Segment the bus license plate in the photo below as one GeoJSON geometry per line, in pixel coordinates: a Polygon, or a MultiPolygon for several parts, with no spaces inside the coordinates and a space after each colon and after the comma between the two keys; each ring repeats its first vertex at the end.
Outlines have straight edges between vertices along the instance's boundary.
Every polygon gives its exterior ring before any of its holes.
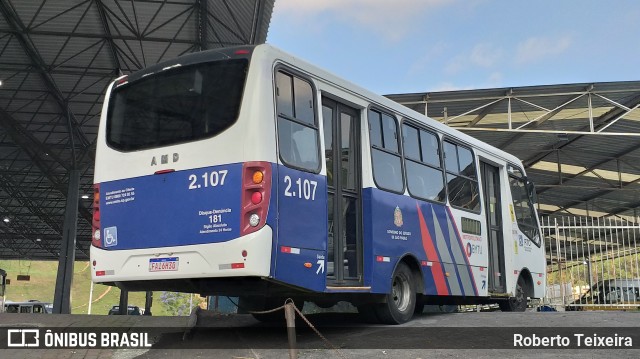
{"type": "Polygon", "coordinates": [[[153,258],[149,260],[149,272],[160,271],[178,271],[179,257],[169,257],[167,258],[153,258]]]}

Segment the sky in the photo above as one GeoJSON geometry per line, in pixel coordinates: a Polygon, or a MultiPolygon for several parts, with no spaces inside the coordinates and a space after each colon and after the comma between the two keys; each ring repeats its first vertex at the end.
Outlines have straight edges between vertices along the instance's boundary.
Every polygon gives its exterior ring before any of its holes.
{"type": "Polygon", "coordinates": [[[528,0],[314,0],[276,0],[267,42],[279,48],[379,94],[389,94],[561,84],[640,80],[640,0],[528,0]]]}

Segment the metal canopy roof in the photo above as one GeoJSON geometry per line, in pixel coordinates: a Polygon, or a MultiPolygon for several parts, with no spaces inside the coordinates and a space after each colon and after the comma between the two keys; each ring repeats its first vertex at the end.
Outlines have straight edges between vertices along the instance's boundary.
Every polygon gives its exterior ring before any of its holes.
{"type": "Polygon", "coordinates": [[[537,185],[541,215],[602,217],[612,215],[636,221],[640,204],[640,106],[640,81],[559,85],[390,95],[387,97],[513,154],[523,160],[528,174],[537,185]]]}
{"type": "Polygon", "coordinates": [[[68,173],[74,166],[81,170],[80,194],[88,197],[80,200],[76,248],[76,259],[88,259],[91,234],[91,212],[94,145],[104,93],[109,82],[116,77],[182,54],[218,47],[265,42],[275,0],[5,0],[1,0],[0,8],[0,258],[58,259],[59,254],[68,182],[68,173]]]}

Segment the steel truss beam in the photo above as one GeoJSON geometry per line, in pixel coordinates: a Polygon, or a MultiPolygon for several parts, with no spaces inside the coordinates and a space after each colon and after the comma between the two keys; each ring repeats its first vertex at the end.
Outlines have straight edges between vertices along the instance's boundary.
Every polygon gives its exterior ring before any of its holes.
{"type": "MultiPolygon", "coordinates": [[[[0,125],[5,128],[12,139],[28,156],[35,165],[45,176],[57,191],[61,193],[63,196],[67,197],[67,191],[62,180],[55,176],[51,167],[47,160],[45,160],[40,156],[50,157],[68,171],[70,169],[66,163],[60,158],[46,145],[37,140],[32,134],[22,128],[18,122],[2,109],[0,109],[0,125]]],[[[88,209],[80,206],[79,210],[82,217],[90,224],[92,223],[92,216],[88,209]]]]}
{"type": "Polygon", "coordinates": [[[83,152],[89,151],[89,142],[80,128],[78,122],[70,108],[69,104],[51,76],[48,72],[48,67],[37,51],[35,46],[29,36],[27,29],[15,12],[10,6],[8,1],[0,1],[0,11],[4,16],[19,42],[43,81],[46,87],[53,96],[62,113],[73,125],[73,132],[69,133],[70,137],[75,135],[78,139],[83,152]]]}

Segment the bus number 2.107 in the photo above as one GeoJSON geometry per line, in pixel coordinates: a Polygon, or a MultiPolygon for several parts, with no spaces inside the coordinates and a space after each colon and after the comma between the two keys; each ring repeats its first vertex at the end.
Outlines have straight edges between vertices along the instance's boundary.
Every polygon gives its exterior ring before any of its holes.
{"type": "Polygon", "coordinates": [[[297,186],[293,186],[293,192],[292,189],[292,184],[293,182],[290,176],[285,176],[284,179],[286,186],[284,193],[285,197],[295,197],[307,200],[315,200],[315,195],[316,191],[317,183],[316,181],[304,179],[299,178],[294,181],[297,186]]]}
{"type": "Polygon", "coordinates": [[[189,179],[190,183],[188,188],[190,190],[202,188],[221,186],[224,185],[225,180],[228,170],[219,170],[201,174],[201,180],[194,174],[189,175],[189,179]]]}

